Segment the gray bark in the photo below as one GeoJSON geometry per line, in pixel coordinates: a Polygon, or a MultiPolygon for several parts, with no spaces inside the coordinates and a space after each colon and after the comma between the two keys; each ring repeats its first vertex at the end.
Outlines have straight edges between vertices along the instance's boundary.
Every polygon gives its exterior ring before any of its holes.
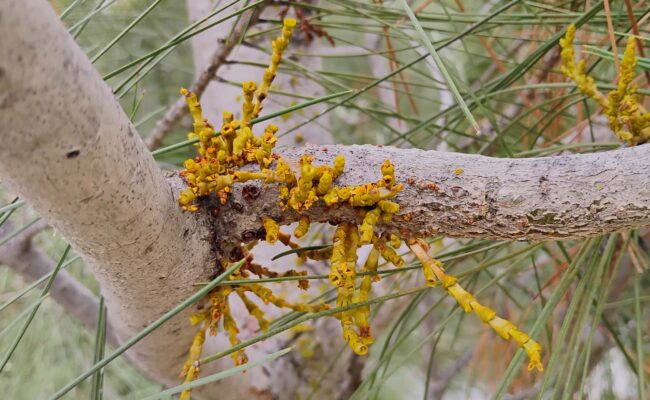
{"type": "MultiPolygon", "coordinates": [[[[206,279],[210,274],[212,257],[204,239],[210,233],[199,218],[182,212],[162,173],[107,86],[48,5],[39,0],[3,1],[0,5],[0,60],[0,125],[3,131],[0,149],[0,179],[24,199],[67,239],[66,240],[93,266],[118,336],[123,339],[136,333],[197,290],[191,285],[198,279],[206,279]]],[[[188,328],[187,313],[182,313],[133,348],[132,357],[149,374],[167,383],[178,383],[178,375],[194,332],[188,328]]]]}
{"type": "MultiPolygon", "coordinates": [[[[358,146],[331,145],[284,149],[277,152],[296,167],[299,156],[307,153],[315,156],[314,165],[331,164],[338,153],[346,157],[346,171],[334,184],[341,186],[375,182],[380,179],[380,165],[387,158],[393,163],[397,180],[404,184],[404,190],[394,198],[402,208],[391,222],[379,226],[407,238],[440,235],[455,237],[509,240],[553,240],[591,236],[616,231],[628,230],[650,225],[650,178],[645,169],[650,161],[650,144],[601,153],[520,159],[493,158],[484,156],[366,145],[358,146]]],[[[255,183],[236,184],[230,207],[219,213],[218,226],[236,227],[228,231],[235,241],[249,236],[261,226],[261,215],[271,216],[284,224],[296,221],[299,215],[281,210],[275,185],[255,183]],[[258,186],[259,197],[241,196],[242,188],[251,185],[258,186]]],[[[349,206],[331,210],[317,203],[307,213],[313,222],[359,221],[356,213],[349,206]]]]}

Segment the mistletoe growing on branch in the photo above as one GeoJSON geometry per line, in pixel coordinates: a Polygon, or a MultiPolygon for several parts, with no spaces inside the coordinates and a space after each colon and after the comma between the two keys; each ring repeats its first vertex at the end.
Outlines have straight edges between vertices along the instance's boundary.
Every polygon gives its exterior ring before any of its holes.
{"type": "MultiPolygon", "coordinates": [[[[196,157],[185,161],[181,174],[188,186],[179,196],[179,204],[186,211],[195,212],[210,199],[227,204],[232,184],[255,180],[279,185],[279,203],[284,211],[303,213],[319,202],[332,209],[346,204],[357,212],[359,224],[347,222],[337,223],[331,245],[319,250],[302,251],[297,254],[301,259],[330,260],[329,280],[337,292],[336,307],[345,307],[346,311],[335,314],[341,323],[343,338],[357,355],[365,355],[373,341],[369,320],[370,306],[364,303],[369,299],[373,282],[379,281],[377,269],[380,257],[398,268],[404,266],[404,259],[396,252],[401,248],[403,240],[421,263],[427,285],[433,287],[439,283],[466,313],[473,312],[506,340],[511,339],[524,349],[530,358],[529,369],[543,370],[541,359],[541,346],[509,321],[497,316],[495,311],[483,305],[460,286],[456,277],[445,273],[442,264],[428,255],[428,244],[421,238],[401,238],[397,233],[382,229],[381,223],[388,223],[400,210],[400,205],[390,199],[403,190],[403,184],[399,183],[391,161],[386,159],[380,167],[381,175],[379,181],[353,186],[336,186],[336,179],[345,173],[345,158],[339,154],[331,165],[313,165],[314,157],[304,154],[298,161],[299,173],[295,173],[291,165],[281,157],[273,153],[278,127],[269,124],[260,136],[254,135],[252,121],[259,116],[280,62],[296,24],[295,20],[288,18],[283,21],[282,35],[274,40],[272,58],[259,87],[252,81],[243,82],[242,119],[235,119],[233,113],[224,110],[221,128],[218,132],[202,115],[201,106],[195,94],[185,89],[180,90],[186,99],[193,121],[193,131],[188,134],[188,139],[198,139],[196,157]],[[372,247],[361,269],[357,270],[359,249],[367,244],[372,247]],[[360,284],[356,281],[358,272],[363,272],[360,284]],[[254,170],[242,167],[257,166],[254,170]]],[[[196,378],[199,371],[201,354],[206,331],[215,336],[220,320],[232,346],[239,344],[237,324],[230,311],[229,298],[234,294],[238,296],[264,332],[270,325],[262,309],[246,295],[253,294],[265,303],[300,312],[317,312],[330,308],[327,304],[292,303],[252,280],[248,283],[218,287],[208,297],[208,306],[191,317],[192,325],[200,325],[182,372],[186,383],[196,378]]],[[[275,277],[281,274],[254,262],[250,251],[257,241],[241,246],[237,254],[243,254],[246,260],[240,271],[229,276],[232,281],[246,279],[252,274],[262,277],[275,277]]],[[[278,242],[295,249],[300,248],[288,234],[281,232],[277,220],[263,216],[260,221],[265,231],[264,239],[271,244],[278,242]]],[[[297,239],[309,232],[310,218],[303,214],[294,232],[297,239]]],[[[246,363],[248,359],[243,349],[230,354],[237,366],[246,363]]],[[[222,258],[220,266],[224,269],[238,260],[222,258]]],[[[283,276],[304,276],[307,272],[290,270],[283,276]]],[[[308,280],[299,280],[300,289],[308,288],[308,280]]],[[[184,391],[181,399],[189,399],[189,391],[184,391]]]]}

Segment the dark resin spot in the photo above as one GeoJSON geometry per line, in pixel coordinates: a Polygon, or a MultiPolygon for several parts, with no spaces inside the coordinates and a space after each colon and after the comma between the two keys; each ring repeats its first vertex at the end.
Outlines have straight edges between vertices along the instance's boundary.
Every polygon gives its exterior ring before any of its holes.
{"type": "Polygon", "coordinates": [[[74,150],[69,152],[66,155],[67,158],[70,159],[74,158],[80,155],[80,150],[74,150]]]}

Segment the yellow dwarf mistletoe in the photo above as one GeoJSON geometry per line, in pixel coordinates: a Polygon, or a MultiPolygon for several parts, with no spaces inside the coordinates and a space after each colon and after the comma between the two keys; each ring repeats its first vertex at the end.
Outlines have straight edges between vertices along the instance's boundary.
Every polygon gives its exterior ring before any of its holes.
{"type": "Polygon", "coordinates": [[[434,287],[439,283],[466,313],[474,312],[484,323],[489,325],[498,335],[507,340],[512,340],[525,350],[530,360],[528,370],[537,369],[543,372],[543,366],[541,362],[541,345],[532,339],[525,333],[521,331],[511,322],[497,316],[495,311],[479,303],[477,299],[459,285],[456,277],[445,273],[441,262],[428,256],[428,245],[423,240],[410,240],[408,246],[421,262],[427,285],[434,287]]]}
{"type": "MultiPolygon", "coordinates": [[[[345,157],[337,155],[331,165],[314,165],[312,155],[302,155],[297,174],[282,157],[273,153],[278,127],[269,124],[259,136],[254,133],[251,121],[258,116],[296,23],[293,19],[284,19],[281,36],[274,41],[272,60],[259,86],[251,81],[243,83],[242,120],[237,120],[231,112],[224,111],[221,128],[217,131],[202,115],[201,106],[195,94],[185,89],[181,89],[193,119],[193,131],[188,134],[189,139],[197,139],[197,157],[184,161],[184,170],[180,173],[188,186],[177,199],[181,207],[190,212],[198,211],[197,199],[204,196],[215,196],[226,205],[232,184],[253,180],[277,184],[279,189],[279,204],[283,209],[301,215],[293,236],[300,238],[309,232],[311,221],[305,212],[317,203],[333,208],[345,205],[358,212],[359,224],[350,221],[337,224],[331,246],[323,249],[303,251],[297,256],[303,259],[330,260],[329,280],[337,292],[336,307],[352,306],[370,299],[372,283],[379,280],[377,269],[380,257],[399,268],[405,264],[398,251],[402,245],[401,238],[392,233],[379,230],[382,224],[388,223],[401,208],[393,199],[404,187],[396,180],[395,169],[389,159],[379,166],[381,177],[378,181],[354,186],[338,186],[335,181],[345,172],[345,157]],[[359,249],[367,244],[371,249],[360,270],[359,249]],[[240,170],[245,165],[257,165],[257,170],[240,170]],[[364,273],[361,279],[356,275],[360,272],[364,273]]],[[[233,347],[239,343],[237,323],[230,310],[230,298],[237,295],[250,315],[256,319],[261,330],[266,331],[270,324],[263,311],[254,300],[253,296],[265,304],[301,312],[319,312],[330,307],[326,304],[292,303],[251,279],[251,282],[219,286],[210,293],[199,312],[191,316],[192,325],[199,327],[181,375],[189,382],[198,376],[200,355],[206,332],[214,336],[221,325],[233,347]]],[[[541,369],[540,346],[509,322],[497,317],[492,310],[482,306],[456,283],[454,278],[441,272],[441,267],[433,268],[424,251],[413,242],[410,247],[422,263],[427,281],[431,284],[441,281],[444,288],[467,311],[474,311],[502,337],[513,340],[526,349],[531,359],[531,366],[541,369]]],[[[370,306],[351,307],[335,315],[340,321],[344,340],[357,355],[366,354],[373,339],[369,322],[370,306]]],[[[253,274],[259,277],[304,276],[307,272],[291,270],[281,274],[254,262],[250,249],[256,242],[239,247],[245,260],[240,270],[230,276],[229,280],[245,280],[253,274]]],[[[299,247],[287,233],[282,232],[277,221],[267,216],[262,216],[260,222],[265,232],[265,240],[270,243],[279,242],[294,249],[299,247]]],[[[248,362],[243,348],[230,355],[236,365],[248,362]]],[[[298,279],[299,288],[308,289],[307,279],[298,279]]],[[[237,260],[225,259],[220,261],[224,269],[237,260]]],[[[186,390],[180,398],[189,399],[190,393],[186,390]]]]}
{"type": "Polygon", "coordinates": [[[596,101],[602,108],[612,130],[621,140],[633,145],[645,142],[650,139],[650,112],[646,111],[638,101],[636,93],[637,86],[633,83],[637,61],[635,50],[636,39],[632,36],[628,39],[625,51],[621,62],[618,81],[616,89],[609,92],[606,96],[598,91],[594,79],[585,73],[585,60],[580,60],[576,65],[575,58],[574,42],[576,29],[574,25],[570,25],[564,38],[560,40],[562,64],[561,69],[562,73],[573,80],[577,87],[582,93],[596,101]]]}

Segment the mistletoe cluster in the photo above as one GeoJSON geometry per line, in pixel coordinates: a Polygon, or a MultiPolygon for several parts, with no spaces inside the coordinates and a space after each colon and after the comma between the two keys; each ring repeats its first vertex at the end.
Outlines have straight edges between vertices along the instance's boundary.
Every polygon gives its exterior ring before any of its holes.
{"type": "Polygon", "coordinates": [[[594,79],[587,74],[585,68],[585,60],[579,60],[576,65],[574,45],[576,27],[570,24],[564,38],[560,40],[562,64],[561,69],[562,73],[574,81],[578,89],[584,94],[598,103],[602,108],[608,120],[610,127],[619,139],[633,145],[644,143],[650,139],[650,112],[646,111],[639,102],[636,94],[637,86],[632,83],[636,76],[635,69],[638,61],[635,52],[636,39],[632,36],[628,39],[625,51],[620,64],[619,78],[616,89],[611,91],[605,96],[597,89],[594,79]]]}
{"type": "MultiPolygon", "coordinates": [[[[396,179],[393,164],[388,159],[380,166],[381,178],[377,181],[354,186],[337,186],[336,181],[345,171],[345,158],[339,154],[331,165],[313,165],[313,156],[303,155],[298,162],[296,174],[288,162],[273,152],[278,128],[271,124],[258,136],[253,133],[252,121],[258,117],[296,23],[294,19],[285,19],[280,37],[273,41],[272,59],[259,86],[253,81],[243,82],[242,118],[237,120],[231,112],[225,111],[219,132],[204,118],[196,95],[185,89],[181,89],[193,118],[193,130],[187,137],[197,140],[198,155],[193,159],[186,160],[181,174],[188,185],[178,199],[181,207],[190,212],[198,211],[197,197],[215,196],[225,205],[233,184],[255,180],[279,185],[279,204],[286,210],[302,214],[293,235],[298,239],[308,233],[311,221],[305,212],[318,202],[332,208],[344,206],[351,207],[358,213],[360,224],[346,222],[338,223],[330,247],[298,252],[300,259],[330,260],[329,280],[337,292],[336,306],[347,309],[335,315],[340,321],[344,340],[357,355],[366,354],[373,339],[369,323],[370,305],[353,306],[369,299],[373,282],[380,280],[377,271],[380,257],[399,268],[405,264],[398,252],[402,246],[402,238],[381,229],[381,223],[387,224],[400,209],[400,205],[392,200],[404,188],[396,179]],[[372,246],[367,258],[359,271],[359,249],[367,245],[372,246]],[[257,171],[241,170],[244,165],[257,165],[257,171]],[[359,272],[364,273],[359,284],[357,277],[359,272]]],[[[328,304],[291,303],[250,278],[251,274],[261,277],[304,276],[307,272],[291,270],[281,274],[254,262],[251,250],[255,242],[240,246],[246,262],[229,279],[241,282],[217,287],[211,292],[201,311],[191,316],[192,325],[199,326],[182,373],[187,384],[198,376],[202,349],[206,334],[216,335],[220,322],[233,347],[239,343],[237,324],[230,311],[229,300],[233,295],[238,297],[265,332],[270,324],[263,311],[248,295],[253,295],[264,303],[301,312],[318,312],[329,308],[328,304]]],[[[456,278],[445,273],[440,262],[428,256],[426,241],[410,238],[405,243],[421,262],[428,286],[442,285],[466,312],[474,312],[504,338],[513,340],[525,349],[531,360],[529,367],[541,369],[541,346],[507,320],[497,317],[494,311],[482,305],[459,285],[456,278]]],[[[278,242],[295,249],[300,246],[291,240],[291,236],[281,231],[278,222],[267,216],[260,216],[260,223],[265,231],[265,240],[272,244],[278,242]]],[[[243,348],[231,354],[236,365],[248,362],[243,348]]],[[[224,269],[237,260],[220,260],[224,269]]],[[[299,288],[308,289],[308,281],[299,279],[299,288]]],[[[184,391],[180,399],[189,399],[190,391],[184,391]]]]}

